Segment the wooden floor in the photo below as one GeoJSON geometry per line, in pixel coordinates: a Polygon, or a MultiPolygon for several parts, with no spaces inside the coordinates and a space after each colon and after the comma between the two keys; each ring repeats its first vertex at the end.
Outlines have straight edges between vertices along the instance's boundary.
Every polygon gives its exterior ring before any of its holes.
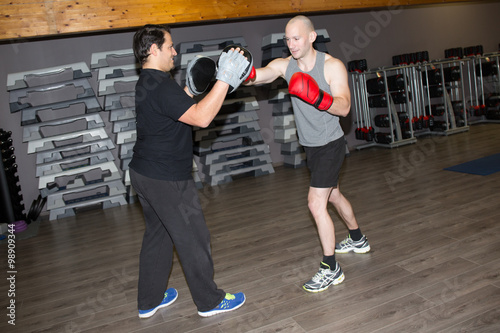
{"type": "MultiPolygon", "coordinates": [[[[104,210],[80,211],[76,217],[42,222],[37,237],[17,241],[16,326],[7,325],[6,310],[7,281],[0,278],[1,332],[228,332],[315,332],[500,332],[500,171],[487,177],[447,171],[443,168],[500,152],[500,124],[476,124],[469,131],[444,137],[439,136],[420,138],[416,144],[393,149],[371,148],[352,152],[345,162],[341,176],[341,190],[352,203],[362,230],[371,242],[371,253],[336,255],[347,277],[343,283],[318,294],[307,293],[300,286],[317,271],[322,254],[315,227],[307,208],[306,197],[309,178],[307,170],[278,167],[273,175],[241,179],[226,185],[199,190],[211,234],[216,283],[228,292],[245,292],[248,300],[243,307],[231,313],[207,318],[198,316],[178,261],[174,263],[169,285],[179,290],[178,300],[149,319],[139,319],[136,313],[138,258],[144,226],[140,206],[136,204],[104,210]]],[[[346,236],[346,229],[332,210],[338,241],[346,236]]],[[[2,255],[3,269],[7,255],[2,255]]]]}

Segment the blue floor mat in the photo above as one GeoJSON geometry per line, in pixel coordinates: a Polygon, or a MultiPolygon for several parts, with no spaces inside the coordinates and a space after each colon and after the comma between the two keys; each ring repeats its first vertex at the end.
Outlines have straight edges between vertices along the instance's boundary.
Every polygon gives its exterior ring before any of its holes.
{"type": "Polygon", "coordinates": [[[481,158],[444,169],[444,170],[465,173],[486,176],[500,171],[500,153],[481,158]]]}

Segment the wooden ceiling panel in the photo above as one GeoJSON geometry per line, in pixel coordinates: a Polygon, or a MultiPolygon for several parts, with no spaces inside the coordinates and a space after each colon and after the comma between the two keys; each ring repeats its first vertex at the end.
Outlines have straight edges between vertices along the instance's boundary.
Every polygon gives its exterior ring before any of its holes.
{"type": "Polygon", "coordinates": [[[70,0],[37,0],[27,1],[13,0],[9,1],[0,0],[0,40],[49,36],[77,33],[85,33],[138,27],[148,23],[160,24],[165,23],[173,25],[177,23],[198,23],[202,21],[216,21],[304,13],[311,13],[374,8],[387,8],[393,6],[408,6],[426,4],[461,2],[467,0],[408,0],[404,1],[392,0],[366,0],[362,1],[326,0],[150,0],[84,0],[80,1],[70,0]]]}

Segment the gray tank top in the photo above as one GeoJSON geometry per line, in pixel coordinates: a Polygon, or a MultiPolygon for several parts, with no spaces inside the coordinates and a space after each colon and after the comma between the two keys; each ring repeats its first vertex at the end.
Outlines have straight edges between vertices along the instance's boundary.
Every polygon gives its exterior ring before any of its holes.
{"type": "MultiPolygon", "coordinates": [[[[322,146],[343,136],[344,133],[339,123],[339,117],[325,111],[321,111],[296,97],[292,97],[291,99],[298,132],[299,142],[302,146],[315,147],[322,146]]],[[[331,94],[330,88],[324,77],[324,73],[325,53],[317,51],[316,63],[313,69],[309,72],[304,72],[314,78],[320,88],[327,93],[331,94]]],[[[285,78],[288,83],[295,72],[303,72],[299,67],[295,58],[291,57],[285,73],[285,78]]]]}

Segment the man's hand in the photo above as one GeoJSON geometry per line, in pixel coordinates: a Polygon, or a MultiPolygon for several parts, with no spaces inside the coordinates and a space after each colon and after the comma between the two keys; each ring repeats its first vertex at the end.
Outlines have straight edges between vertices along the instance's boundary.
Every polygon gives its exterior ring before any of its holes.
{"type": "Polygon", "coordinates": [[[250,75],[253,63],[252,56],[249,51],[240,46],[234,45],[230,45],[222,51],[218,61],[218,69],[216,79],[225,82],[230,85],[229,92],[230,94],[239,87],[241,83],[247,79],[250,75]]]}

